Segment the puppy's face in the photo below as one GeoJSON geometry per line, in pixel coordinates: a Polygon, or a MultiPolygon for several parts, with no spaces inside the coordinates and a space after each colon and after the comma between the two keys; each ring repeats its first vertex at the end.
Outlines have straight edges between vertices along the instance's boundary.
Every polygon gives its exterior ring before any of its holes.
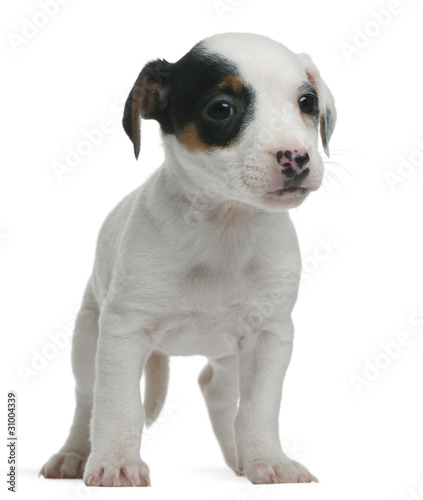
{"type": "Polygon", "coordinates": [[[319,130],[324,149],[328,155],[328,142],[334,128],[336,117],[333,97],[310,58],[304,54],[296,55],[277,42],[257,35],[243,34],[223,34],[209,38],[198,44],[174,65],[160,59],[147,64],[141,72],[127,100],[123,123],[126,131],[133,142],[136,156],[140,147],[139,117],[156,119],[161,126],[168,155],[175,155],[197,188],[219,191],[225,199],[234,199],[268,209],[286,209],[299,205],[309,193],[320,186],[323,174],[323,162],[317,150],[319,130]]]}

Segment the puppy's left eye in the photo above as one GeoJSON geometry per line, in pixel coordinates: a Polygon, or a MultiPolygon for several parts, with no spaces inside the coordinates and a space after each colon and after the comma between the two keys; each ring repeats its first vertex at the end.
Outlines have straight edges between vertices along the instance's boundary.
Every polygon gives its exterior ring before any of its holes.
{"type": "Polygon", "coordinates": [[[311,93],[310,93],[303,95],[299,100],[299,104],[300,110],[304,113],[309,114],[313,114],[317,113],[318,109],[318,100],[316,95],[311,93]]]}
{"type": "Polygon", "coordinates": [[[207,108],[207,112],[208,116],[216,120],[223,120],[228,118],[234,114],[235,110],[233,106],[226,101],[222,100],[213,103],[207,108]]]}

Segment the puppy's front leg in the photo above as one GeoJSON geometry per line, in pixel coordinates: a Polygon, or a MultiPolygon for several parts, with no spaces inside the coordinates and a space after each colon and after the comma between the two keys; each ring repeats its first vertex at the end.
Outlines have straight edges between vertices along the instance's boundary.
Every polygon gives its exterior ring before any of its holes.
{"type": "Polygon", "coordinates": [[[235,423],[235,432],[239,470],[254,483],[271,483],[308,482],[317,481],[304,466],[286,457],[282,449],[279,436],[278,420],[284,377],[291,358],[293,335],[293,321],[289,320],[284,323],[280,332],[258,331],[244,337],[241,342],[239,355],[240,366],[240,399],[239,408],[235,423]]]}
{"type": "Polygon", "coordinates": [[[142,429],[144,422],[144,412],[140,395],[140,379],[144,365],[151,353],[150,341],[147,336],[139,332],[134,333],[127,330],[124,316],[102,313],[97,349],[93,412],[91,431],[92,450],[87,462],[84,475],[84,482],[90,486],[146,486],[150,484],[148,467],[141,459],[139,454],[142,429]]]}

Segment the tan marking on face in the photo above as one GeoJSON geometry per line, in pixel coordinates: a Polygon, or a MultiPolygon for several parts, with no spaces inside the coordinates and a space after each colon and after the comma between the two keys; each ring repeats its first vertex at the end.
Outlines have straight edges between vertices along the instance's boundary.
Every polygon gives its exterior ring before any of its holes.
{"type": "Polygon", "coordinates": [[[244,88],[244,84],[240,78],[235,75],[229,75],[228,77],[219,84],[219,88],[223,91],[228,93],[239,94],[244,88]]]}
{"type": "Polygon", "coordinates": [[[195,153],[198,152],[209,152],[212,150],[212,146],[207,145],[202,142],[199,136],[198,130],[195,124],[192,122],[187,124],[183,130],[179,133],[178,137],[178,141],[191,152],[195,153]]]}

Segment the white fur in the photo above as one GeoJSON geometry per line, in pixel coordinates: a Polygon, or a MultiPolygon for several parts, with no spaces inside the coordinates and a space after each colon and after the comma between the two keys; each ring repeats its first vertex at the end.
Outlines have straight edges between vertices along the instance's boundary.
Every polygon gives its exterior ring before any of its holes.
{"type": "Polygon", "coordinates": [[[145,413],[140,397],[139,384],[144,365],[147,374],[146,417],[153,421],[162,406],[167,385],[167,356],[199,354],[209,357],[209,361],[199,379],[215,433],[228,465],[255,483],[284,482],[308,482],[316,479],[303,466],[289,459],[282,450],[279,439],[278,420],[283,380],[290,360],[294,330],[290,316],[297,296],[301,265],[297,238],[287,210],[301,203],[305,196],[292,192],[280,197],[265,194],[282,186],[283,180],[274,154],[281,149],[304,148],[310,153],[310,175],[303,183],[312,190],[319,188],[323,173],[323,163],[317,151],[317,129],[302,116],[297,104],[297,88],[306,78],[306,69],[313,71],[320,86],[319,101],[333,103],[333,99],[307,55],[297,55],[272,40],[254,35],[226,34],[210,38],[204,43],[207,51],[220,53],[237,64],[244,81],[254,89],[256,96],[254,117],[236,143],[228,148],[217,148],[211,153],[190,153],[171,135],[163,137],[166,155],[164,163],[145,183],[127,196],[109,215],[100,231],[94,267],[77,320],[73,346],[73,363],[76,380],[77,409],[73,426],[66,444],[41,470],[46,477],[79,477],[89,454],[83,478],[88,485],[149,485],[148,467],[138,456],[145,413]],[[89,418],[93,397],[93,413],[89,437],[89,418]]]}

